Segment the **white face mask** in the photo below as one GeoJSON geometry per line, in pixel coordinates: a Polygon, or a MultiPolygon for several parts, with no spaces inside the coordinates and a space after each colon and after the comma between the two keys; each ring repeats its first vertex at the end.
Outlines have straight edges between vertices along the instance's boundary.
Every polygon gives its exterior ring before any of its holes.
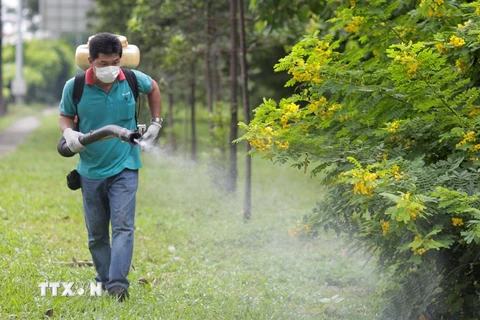
{"type": "Polygon", "coordinates": [[[116,79],[120,72],[120,67],[118,66],[109,66],[105,67],[100,67],[102,68],[94,67],[96,76],[101,82],[106,83],[112,83],[116,79]]]}

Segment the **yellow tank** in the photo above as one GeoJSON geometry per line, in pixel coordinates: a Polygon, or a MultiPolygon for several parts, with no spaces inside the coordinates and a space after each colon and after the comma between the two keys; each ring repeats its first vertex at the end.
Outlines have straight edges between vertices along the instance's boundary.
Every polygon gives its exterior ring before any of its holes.
{"type": "MultiPolygon", "coordinates": [[[[135,68],[139,65],[140,61],[140,52],[139,48],[135,45],[129,44],[126,37],[121,35],[117,35],[120,40],[122,44],[122,56],[120,66],[128,68],[135,68]]],[[[89,41],[95,36],[90,36],[88,40],[87,44],[79,45],[76,49],[75,55],[76,65],[83,70],[89,69],[90,65],[88,61],[89,52],[88,48],[89,41]]]]}

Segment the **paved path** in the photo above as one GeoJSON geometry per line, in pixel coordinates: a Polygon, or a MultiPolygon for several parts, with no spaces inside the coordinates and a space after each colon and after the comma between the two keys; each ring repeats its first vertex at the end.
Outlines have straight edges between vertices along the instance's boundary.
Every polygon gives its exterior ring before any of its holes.
{"type": "MultiPolygon", "coordinates": [[[[32,116],[28,116],[17,119],[11,126],[0,132],[0,158],[9,153],[15,150],[17,146],[24,142],[29,133],[33,131],[38,128],[41,123],[40,117],[32,116]]],[[[58,109],[49,108],[44,111],[43,114],[48,114],[57,110],[58,109]]]]}

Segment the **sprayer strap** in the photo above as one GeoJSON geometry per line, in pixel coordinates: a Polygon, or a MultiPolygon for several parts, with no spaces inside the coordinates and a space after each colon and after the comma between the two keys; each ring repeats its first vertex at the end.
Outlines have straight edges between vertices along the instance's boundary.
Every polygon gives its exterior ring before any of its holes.
{"type": "Polygon", "coordinates": [[[73,104],[75,105],[75,109],[77,109],[77,106],[81,99],[83,92],[85,81],[85,72],[80,73],[75,75],[73,92],[72,96],[73,104]]]}
{"type": "Polygon", "coordinates": [[[138,81],[133,71],[129,69],[125,68],[122,68],[122,70],[131,89],[132,89],[136,103],[135,119],[137,124],[138,124],[138,119],[140,110],[139,103],[138,98],[139,100],[139,88],[138,81]]]}

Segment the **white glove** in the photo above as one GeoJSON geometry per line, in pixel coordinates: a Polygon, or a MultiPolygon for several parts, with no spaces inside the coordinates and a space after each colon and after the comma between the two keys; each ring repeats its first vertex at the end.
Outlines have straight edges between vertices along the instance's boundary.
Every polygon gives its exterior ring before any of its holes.
{"type": "Polygon", "coordinates": [[[81,152],[81,151],[85,150],[85,146],[84,146],[80,143],[79,138],[84,135],[83,134],[70,128],[68,128],[64,130],[63,135],[66,141],[67,146],[72,152],[77,153],[81,152]]]}
{"type": "Polygon", "coordinates": [[[148,145],[153,145],[157,137],[162,126],[161,125],[161,124],[156,122],[152,122],[145,133],[142,136],[140,141],[148,145]]]}

